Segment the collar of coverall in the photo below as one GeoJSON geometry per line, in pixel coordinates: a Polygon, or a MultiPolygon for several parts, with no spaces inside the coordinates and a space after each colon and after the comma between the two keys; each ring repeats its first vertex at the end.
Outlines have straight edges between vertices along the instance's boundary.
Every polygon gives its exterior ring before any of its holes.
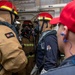
{"type": "Polygon", "coordinates": [[[72,56],[64,60],[60,65],[61,66],[66,65],[67,66],[72,64],[75,65],[75,55],[72,56]]]}

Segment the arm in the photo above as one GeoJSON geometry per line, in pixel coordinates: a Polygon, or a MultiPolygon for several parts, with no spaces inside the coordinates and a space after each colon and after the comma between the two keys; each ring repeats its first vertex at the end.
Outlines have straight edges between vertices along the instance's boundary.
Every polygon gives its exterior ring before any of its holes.
{"type": "Polygon", "coordinates": [[[0,46],[1,58],[1,60],[2,58],[1,63],[3,67],[6,71],[15,72],[19,71],[24,68],[25,68],[25,67],[27,63],[27,59],[23,50],[22,51],[22,47],[18,41],[14,32],[9,28],[5,26],[1,26],[0,29],[1,32],[0,33],[1,37],[0,35],[0,46]],[[7,33],[8,33],[11,32],[15,35],[12,37],[8,38],[4,35],[7,33]],[[2,30],[3,28],[4,30],[5,31],[2,30]]]}
{"type": "Polygon", "coordinates": [[[46,47],[45,46],[46,50],[45,61],[45,69],[47,70],[51,68],[53,68],[57,66],[58,54],[59,53],[58,48],[57,39],[56,38],[54,39],[51,34],[50,36],[46,37],[45,41],[46,47]]]}

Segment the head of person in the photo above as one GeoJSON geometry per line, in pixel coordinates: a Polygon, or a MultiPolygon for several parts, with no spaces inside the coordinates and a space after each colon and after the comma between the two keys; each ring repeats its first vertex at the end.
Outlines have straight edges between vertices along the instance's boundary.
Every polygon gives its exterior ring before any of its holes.
{"type": "Polygon", "coordinates": [[[52,25],[48,23],[50,22],[49,21],[52,19],[52,15],[50,13],[46,12],[42,12],[38,14],[37,17],[39,27],[39,31],[43,32],[44,31],[52,29],[52,25]]]}
{"type": "Polygon", "coordinates": [[[73,53],[75,53],[75,51],[74,48],[75,46],[74,45],[75,45],[75,1],[72,1],[68,3],[63,9],[63,10],[61,11],[60,16],[56,18],[53,19],[50,21],[50,24],[55,25],[55,24],[58,24],[59,27],[57,32],[57,37],[58,37],[58,45],[59,45],[59,49],[61,52],[65,53],[67,50],[70,53],[68,50],[71,49],[71,51],[73,51],[73,53]],[[69,47],[72,45],[72,48],[69,47]],[[73,48],[73,49],[72,48],[73,48]]]}
{"type": "Polygon", "coordinates": [[[8,1],[0,1],[0,17],[4,19],[4,20],[10,24],[13,24],[16,19],[18,19],[18,15],[16,7],[10,2],[8,1]]]}

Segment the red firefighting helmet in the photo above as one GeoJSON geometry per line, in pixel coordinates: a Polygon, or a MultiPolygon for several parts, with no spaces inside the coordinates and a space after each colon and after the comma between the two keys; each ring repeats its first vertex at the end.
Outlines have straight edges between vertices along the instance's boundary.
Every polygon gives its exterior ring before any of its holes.
{"type": "Polygon", "coordinates": [[[8,11],[15,15],[16,18],[18,18],[18,15],[16,7],[10,2],[5,0],[3,1],[4,0],[0,1],[0,10],[3,10],[8,11]]]}
{"type": "Polygon", "coordinates": [[[33,27],[33,24],[31,20],[25,20],[23,23],[22,27],[29,26],[33,27]]]}
{"type": "Polygon", "coordinates": [[[54,17],[50,16],[52,15],[47,12],[42,12],[38,14],[37,17],[38,20],[44,20],[42,19],[46,20],[50,20],[54,17]]]}

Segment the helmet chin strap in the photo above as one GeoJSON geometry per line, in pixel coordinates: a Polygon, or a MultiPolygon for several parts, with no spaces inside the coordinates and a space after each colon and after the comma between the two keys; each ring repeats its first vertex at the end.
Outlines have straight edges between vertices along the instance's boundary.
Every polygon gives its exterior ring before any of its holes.
{"type": "Polygon", "coordinates": [[[40,33],[42,32],[45,22],[46,24],[46,28],[48,28],[48,20],[44,20],[44,19],[43,17],[43,21],[40,33]]]}
{"type": "Polygon", "coordinates": [[[15,17],[14,19],[12,13],[10,12],[9,11],[11,19],[11,24],[14,25],[16,24],[14,24],[16,21],[15,17]]]}
{"type": "Polygon", "coordinates": [[[40,32],[41,33],[43,29],[44,25],[44,21],[43,20],[42,26],[40,32]]]}

